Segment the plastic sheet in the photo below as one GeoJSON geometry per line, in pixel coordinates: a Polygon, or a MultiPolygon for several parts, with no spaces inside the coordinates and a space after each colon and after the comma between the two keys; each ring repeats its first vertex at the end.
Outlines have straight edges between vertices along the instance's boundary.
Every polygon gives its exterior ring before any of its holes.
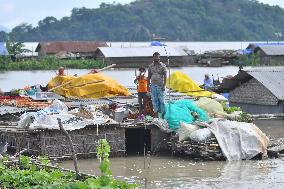
{"type": "Polygon", "coordinates": [[[88,125],[101,124],[106,123],[109,119],[109,117],[101,113],[97,112],[91,113],[93,118],[89,119],[83,116],[81,117],[76,114],[77,109],[68,112],[65,104],[57,100],[53,102],[53,104],[49,107],[44,109],[36,112],[31,112],[23,114],[20,118],[20,120],[18,123],[18,127],[21,128],[27,128],[31,130],[40,129],[55,129],[59,130],[58,121],[57,119],[60,118],[65,129],[66,130],[74,130],[83,128],[88,125]]]}
{"type": "Polygon", "coordinates": [[[173,132],[171,131],[173,130],[169,129],[168,124],[166,121],[166,120],[158,118],[154,118],[152,121],[152,125],[153,124],[157,126],[161,129],[162,132],[168,133],[173,132]]]}
{"type": "Polygon", "coordinates": [[[202,128],[204,129],[199,129],[195,131],[193,131],[190,135],[190,139],[196,142],[205,142],[209,139],[211,138],[212,134],[212,132],[207,128],[202,128]]]}
{"type": "Polygon", "coordinates": [[[210,114],[214,117],[224,117],[228,115],[224,112],[223,106],[220,103],[215,100],[210,98],[203,97],[199,99],[199,100],[195,102],[198,107],[203,109],[204,110],[210,115],[210,114]]]}
{"type": "Polygon", "coordinates": [[[185,74],[181,72],[173,72],[167,80],[167,87],[179,92],[184,93],[185,93],[190,96],[203,97],[210,97],[215,93],[207,91],[199,87],[199,85],[195,82],[188,76],[185,74]]]}
{"type": "Polygon", "coordinates": [[[265,156],[267,156],[267,148],[269,140],[268,138],[255,124],[242,122],[230,121],[223,119],[213,119],[211,123],[208,126],[208,127],[216,137],[222,151],[225,156],[229,161],[240,160],[250,159],[261,153],[265,156]]]}
{"type": "Polygon", "coordinates": [[[180,127],[177,131],[177,133],[179,136],[179,140],[180,142],[190,139],[190,137],[191,133],[199,129],[199,126],[194,125],[190,124],[187,124],[183,122],[180,122],[180,127]]]}
{"type": "Polygon", "coordinates": [[[197,121],[207,121],[208,119],[208,117],[206,111],[203,110],[198,107],[190,100],[178,100],[178,101],[167,103],[165,106],[165,110],[166,110],[165,114],[165,118],[167,121],[169,125],[169,128],[174,130],[179,128],[181,126],[179,125],[181,121],[185,123],[191,123],[197,121]],[[192,114],[192,112],[195,112],[198,116],[197,120],[192,114]]]}
{"type": "Polygon", "coordinates": [[[93,74],[88,74],[75,78],[77,77],[65,76],[58,76],[52,79],[48,84],[49,89],[60,85],[68,82],[68,84],[67,85],[63,85],[62,87],[55,90],[55,93],[67,97],[93,98],[98,98],[109,97],[118,95],[119,96],[126,96],[130,95],[127,88],[124,87],[111,78],[104,75],[100,73],[97,73],[93,74]],[[59,82],[62,81],[61,83],[59,82]]]}

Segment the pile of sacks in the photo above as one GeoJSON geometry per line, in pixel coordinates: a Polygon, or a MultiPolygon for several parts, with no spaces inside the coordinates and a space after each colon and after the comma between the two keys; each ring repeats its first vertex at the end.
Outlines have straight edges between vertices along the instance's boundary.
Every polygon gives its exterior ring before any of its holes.
{"type": "Polygon", "coordinates": [[[190,124],[180,123],[180,128],[176,130],[179,139],[179,143],[183,143],[186,141],[197,143],[205,143],[210,140],[212,140],[212,137],[217,138],[218,146],[222,151],[225,158],[230,161],[237,160],[244,160],[251,159],[256,156],[260,154],[264,157],[267,157],[267,149],[269,141],[268,137],[254,124],[252,123],[239,122],[216,118],[206,122],[190,124]]]}
{"type": "Polygon", "coordinates": [[[175,131],[178,136],[178,141],[177,146],[182,146],[181,144],[185,142],[188,143],[193,142],[194,144],[199,143],[206,143],[213,138],[215,138],[217,142],[217,146],[227,160],[237,160],[250,159],[259,154],[267,157],[268,138],[255,124],[235,121],[228,120],[240,115],[241,111],[234,114],[229,114],[225,112],[223,106],[217,101],[210,98],[203,97],[196,101],[186,100],[180,100],[166,104],[165,120],[154,120],[153,124],[155,124],[163,130],[161,131],[170,132],[175,131]]]}

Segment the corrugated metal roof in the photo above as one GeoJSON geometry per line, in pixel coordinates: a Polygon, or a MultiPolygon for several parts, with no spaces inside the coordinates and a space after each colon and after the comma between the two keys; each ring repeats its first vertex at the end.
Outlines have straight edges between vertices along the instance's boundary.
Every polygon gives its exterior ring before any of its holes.
{"type": "Polygon", "coordinates": [[[98,48],[96,47],[105,47],[107,46],[106,42],[92,41],[55,41],[51,42],[40,42],[37,47],[36,50],[37,53],[41,47],[45,53],[57,53],[61,51],[74,52],[72,53],[83,52],[96,52],[94,51],[98,48]]]}
{"type": "Polygon", "coordinates": [[[262,67],[245,67],[244,66],[243,71],[250,72],[265,72],[263,71],[270,72],[284,72],[284,66],[272,66],[266,67],[268,66],[264,66],[262,67]]]}
{"type": "Polygon", "coordinates": [[[23,49],[27,49],[28,51],[23,52],[19,55],[21,56],[28,57],[34,56],[38,56],[38,53],[36,52],[35,51],[39,43],[37,42],[24,42],[23,45],[24,45],[23,49]]]}
{"type": "Polygon", "coordinates": [[[0,55],[9,55],[9,54],[6,47],[4,42],[0,42],[0,55]]]}
{"type": "Polygon", "coordinates": [[[283,70],[278,71],[274,70],[275,71],[248,71],[247,73],[253,77],[261,83],[270,91],[280,100],[284,100],[284,72],[283,70]]]}
{"type": "Polygon", "coordinates": [[[107,58],[116,57],[152,57],[155,52],[159,52],[161,56],[167,56],[167,53],[170,56],[187,56],[187,53],[180,48],[166,47],[160,46],[157,46],[153,47],[144,47],[126,48],[106,47],[99,47],[96,52],[101,51],[103,55],[107,58]]]}
{"type": "Polygon", "coordinates": [[[226,90],[230,91],[253,78],[254,78],[261,83],[274,95],[280,100],[284,100],[284,67],[257,67],[253,68],[245,68],[232,78],[230,79],[224,79],[220,87],[221,90],[226,90]]]}
{"type": "Polygon", "coordinates": [[[283,46],[284,44],[283,42],[256,42],[254,43],[249,43],[249,44],[246,49],[253,49],[253,50],[258,47],[261,46],[283,46]]]}
{"type": "Polygon", "coordinates": [[[260,46],[256,49],[260,49],[267,55],[279,56],[284,55],[284,45],[262,45],[264,46],[260,46]]]}

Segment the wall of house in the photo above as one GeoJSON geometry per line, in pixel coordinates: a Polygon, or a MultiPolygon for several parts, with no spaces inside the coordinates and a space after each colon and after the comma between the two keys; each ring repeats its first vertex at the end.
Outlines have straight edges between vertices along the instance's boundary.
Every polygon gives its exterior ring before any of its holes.
{"type": "MultiPolygon", "coordinates": [[[[0,139],[8,142],[9,146],[15,147],[19,147],[21,149],[28,149],[30,153],[37,155],[47,155],[51,157],[58,157],[69,156],[71,155],[71,151],[69,143],[65,135],[59,130],[45,130],[43,131],[22,133],[2,131],[0,133],[0,139]]],[[[125,128],[112,126],[105,126],[101,125],[98,130],[98,134],[97,131],[96,126],[91,126],[69,132],[78,155],[84,158],[96,157],[96,148],[99,139],[107,139],[110,145],[111,149],[111,156],[120,156],[125,154],[125,128]]]]}
{"type": "Polygon", "coordinates": [[[270,58],[270,65],[284,65],[284,56],[273,56],[271,57],[270,58]]]}
{"type": "Polygon", "coordinates": [[[279,103],[279,100],[263,85],[255,79],[254,78],[238,87],[232,91],[230,92],[229,103],[230,101],[230,106],[236,106],[241,107],[243,111],[254,114],[275,113],[282,113],[283,111],[283,103],[279,103]]]}
{"type": "MultiPolygon", "coordinates": [[[[144,141],[142,140],[146,140],[148,150],[155,154],[168,152],[169,135],[162,133],[160,129],[156,126],[147,128],[148,138],[145,138],[144,133],[144,128],[137,128],[134,126],[129,128],[121,127],[117,125],[99,125],[98,131],[96,126],[88,126],[82,129],[71,131],[69,133],[72,139],[77,155],[81,158],[91,158],[96,157],[96,148],[99,139],[107,139],[111,148],[111,157],[124,156],[127,149],[126,145],[130,143],[132,148],[139,150],[142,148],[143,153],[144,141]],[[127,129],[132,130],[132,134],[137,138],[126,137],[127,129]]],[[[30,132],[20,132],[9,130],[0,130],[0,141],[6,141],[12,149],[20,148],[20,150],[27,149],[30,154],[37,155],[47,155],[50,157],[71,157],[71,151],[69,143],[65,135],[59,130],[46,130],[30,132]]]]}
{"type": "Polygon", "coordinates": [[[284,56],[272,56],[266,55],[263,51],[259,51],[258,54],[260,58],[260,61],[262,65],[284,65],[284,56]]]}
{"type": "Polygon", "coordinates": [[[238,87],[232,91],[230,93],[230,97],[229,101],[231,102],[238,103],[255,104],[264,105],[277,105],[278,103],[278,99],[263,85],[255,79],[254,78],[238,87]]]}
{"type": "Polygon", "coordinates": [[[259,105],[255,104],[237,103],[230,103],[230,107],[231,106],[241,107],[242,110],[251,114],[275,114],[284,113],[284,107],[283,102],[276,105],[259,105]]]}
{"type": "Polygon", "coordinates": [[[40,48],[38,52],[38,57],[42,57],[46,55],[45,51],[41,48],[40,48]]]}

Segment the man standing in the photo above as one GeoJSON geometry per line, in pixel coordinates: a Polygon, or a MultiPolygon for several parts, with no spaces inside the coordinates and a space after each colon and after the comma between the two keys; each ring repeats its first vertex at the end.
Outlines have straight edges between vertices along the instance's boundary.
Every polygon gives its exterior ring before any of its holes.
{"type": "Polygon", "coordinates": [[[213,82],[210,78],[208,74],[205,74],[204,81],[204,89],[208,90],[212,90],[211,89],[214,85],[213,86],[213,82]]]}
{"type": "Polygon", "coordinates": [[[160,61],[160,54],[156,51],[153,55],[153,63],[149,65],[148,72],[148,91],[150,91],[154,111],[158,117],[158,113],[161,113],[162,118],[164,118],[165,110],[165,105],[164,101],[165,95],[166,79],[167,75],[167,70],[166,65],[161,62],[160,61]]]}
{"type": "Polygon", "coordinates": [[[58,76],[65,76],[64,69],[64,67],[60,67],[58,70],[58,76]]]}

